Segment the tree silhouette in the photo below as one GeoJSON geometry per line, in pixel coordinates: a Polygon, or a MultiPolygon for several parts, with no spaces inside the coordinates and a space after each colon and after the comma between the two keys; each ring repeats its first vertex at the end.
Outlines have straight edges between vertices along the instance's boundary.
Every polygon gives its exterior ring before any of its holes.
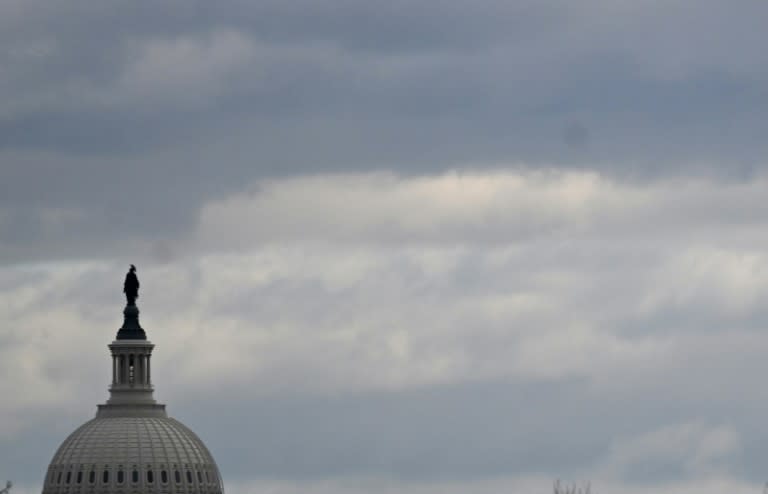
{"type": "Polygon", "coordinates": [[[592,494],[591,488],[591,484],[588,482],[584,485],[580,487],[575,484],[571,485],[562,485],[559,479],[554,483],[554,494],[592,494]]]}

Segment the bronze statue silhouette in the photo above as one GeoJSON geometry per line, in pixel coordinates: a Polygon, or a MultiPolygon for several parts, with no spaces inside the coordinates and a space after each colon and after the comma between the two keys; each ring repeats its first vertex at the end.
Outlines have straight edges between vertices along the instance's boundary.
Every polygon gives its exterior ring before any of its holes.
{"type": "Polygon", "coordinates": [[[126,276],[124,284],[124,292],[126,296],[128,305],[135,305],[135,302],[138,297],[138,290],[140,285],[136,273],[135,275],[136,267],[131,263],[130,269],[126,276]]]}

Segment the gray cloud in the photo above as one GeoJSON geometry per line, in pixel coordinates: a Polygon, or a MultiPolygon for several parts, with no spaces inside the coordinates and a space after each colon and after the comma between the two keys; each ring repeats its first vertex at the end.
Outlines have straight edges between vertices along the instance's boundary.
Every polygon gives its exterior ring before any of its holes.
{"type": "MultiPolygon", "coordinates": [[[[140,262],[142,320],[157,346],[155,369],[158,397],[211,444],[228,480],[242,486],[250,482],[329,482],[360,477],[395,478],[410,485],[465,484],[491,478],[596,478],[609,485],[673,490],[710,474],[756,484],[762,480],[762,435],[763,400],[752,377],[764,373],[766,315],[761,301],[767,290],[759,205],[766,186],[763,179],[723,186],[712,179],[628,184],[591,173],[521,171],[408,177],[389,174],[310,176],[267,181],[255,190],[208,203],[182,255],[163,262],[140,262]],[[342,210],[354,203],[354,215],[342,210]]],[[[33,484],[51,451],[50,440],[34,435],[41,428],[62,439],[106,394],[106,344],[119,323],[120,280],[125,268],[116,262],[70,262],[8,266],[0,270],[5,327],[0,348],[4,395],[19,385],[30,391],[0,406],[4,438],[28,444],[29,454],[8,461],[21,469],[21,479],[33,484]],[[39,455],[37,465],[19,463],[39,455]],[[82,356],[73,367],[72,352],[82,356]]]]}
{"type": "Polygon", "coordinates": [[[681,1],[663,7],[579,3],[488,2],[472,5],[449,1],[422,6],[397,2],[378,6],[349,3],[230,3],[214,7],[203,3],[72,4],[54,8],[43,2],[7,3],[3,8],[0,94],[0,212],[3,243],[0,257],[6,260],[79,257],[97,243],[100,251],[114,251],[134,239],[149,243],[162,236],[157,251],[170,252],[173,239],[189,232],[202,203],[241,190],[242,184],[269,177],[333,171],[396,170],[401,173],[438,173],[446,169],[493,168],[520,161],[533,168],[544,166],[591,168],[625,178],[707,174],[745,180],[762,169],[766,128],[759,116],[764,105],[765,75],[759,28],[748,28],[765,8],[760,2],[742,3],[738,9],[713,2],[697,3],[694,10],[681,1]],[[590,137],[588,145],[574,146],[568,128],[590,137]],[[70,219],[52,226],[44,221],[53,211],[70,219]]]}
{"type": "MultiPolygon", "coordinates": [[[[233,3],[222,6],[143,3],[97,7],[82,1],[62,11],[34,3],[9,14],[0,145],[7,150],[51,150],[80,156],[151,155],[159,148],[189,146],[191,141],[204,148],[221,136],[241,135],[235,142],[249,158],[249,177],[278,160],[282,169],[341,169],[390,166],[406,169],[439,168],[449,161],[552,161],[571,163],[601,162],[606,169],[640,166],[664,174],[674,161],[693,163],[728,160],[748,168],[761,164],[765,129],[759,119],[765,76],[759,31],[744,26],[759,18],[765,6],[758,2],[743,4],[740,11],[714,2],[697,3],[695,10],[678,1],[661,10],[650,6],[609,6],[601,2],[566,4],[485,2],[471,7],[458,1],[421,6],[396,2],[385,6],[362,6],[351,3],[233,3]],[[576,119],[592,135],[590,149],[576,151],[562,140],[561,129],[576,119]],[[131,76],[138,65],[151,68],[154,77],[137,80],[131,76]],[[224,32],[240,38],[239,49],[227,44],[224,32]],[[311,135],[320,126],[322,147],[311,135]],[[712,39],[713,30],[724,35],[717,42],[712,39]]],[[[236,169],[246,165],[231,151],[206,164],[236,183],[236,169]]]]}

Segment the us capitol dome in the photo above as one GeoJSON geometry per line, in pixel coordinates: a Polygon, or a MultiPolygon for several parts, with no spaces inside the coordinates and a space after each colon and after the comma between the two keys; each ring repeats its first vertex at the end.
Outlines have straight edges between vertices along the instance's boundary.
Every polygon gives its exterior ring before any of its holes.
{"type": "Polygon", "coordinates": [[[59,447],[49,465],[44,482],[43,494],[152,494],[190,493],[201,494],[223,494],[223,484],[216,464],[211,454],[197,435],[182,423],[168,416],[164,405],[155,402],[151,377],[151,358],[154,345],[147,340],[145,332],[139,324],[139,311],[135,303],[139,284],[133,266],[126,277],[125,290],[129,302],[124,310],[124,322],[115,339],[109,346],[112,362],[112,382],[109,388],[110,396],[106,403],[99,405],[95,417],[75,430],[59,447]]]}

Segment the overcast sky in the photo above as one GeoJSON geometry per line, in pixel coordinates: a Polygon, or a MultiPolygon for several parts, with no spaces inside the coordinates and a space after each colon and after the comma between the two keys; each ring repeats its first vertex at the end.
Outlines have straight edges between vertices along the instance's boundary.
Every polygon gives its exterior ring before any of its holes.
{"type": "Polygon", "coordinates": [[[598,494],[689,494],[758,493],[767,479],[768,343],[768,38],[765,0],[572,1],[452,0],[366,2],[347,0],[172,1],[0,0],[0,480],[14,479],[16,494],[39,493],[46,467],[59,443],[106,400],[111,374],[107,346],[122,321],[122,280],[130,262],[139,266],[141,322],[156,345],[153,374],[157,399],[202,437],[217,459],[229,494],[546,494],[555,479],[591,480],[598,494]]]}

